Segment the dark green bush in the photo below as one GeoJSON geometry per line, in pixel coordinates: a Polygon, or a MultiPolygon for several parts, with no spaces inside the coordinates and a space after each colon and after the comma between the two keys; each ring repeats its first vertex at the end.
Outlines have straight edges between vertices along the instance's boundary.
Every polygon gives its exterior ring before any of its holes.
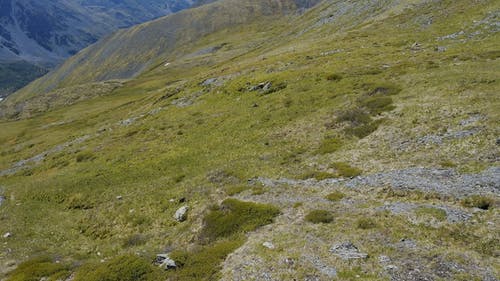
{"type": "Polygon", "coordinates": [[[164,280],[161,269],[155,266],[149,261],[143,258],[130,254],[116,257],[105,263],[93,264],[84,266],[77,271],[74,281],[151,281],[164,280]]]}
{"type": "Polygon", "coordinates": [[[59,263],[55,263],[50,257],[45,256],[43,257],[39,257],[26,261],[22,263],[13,271],[8,274],[7,281],[39,281],[42,277],[50,278],[54,280],[58,278],[65,280],[70,274],[69,267],[65,265],[59,263]]]}
{"type": "Polygon", "coordinates": [[[277,216],[280,212],[278,208],[271,205],[261,204],[250,202],[245,202],[234,199],[227,199],[223,201],[218,209],[212,210],[204,217],[204,226],[201,233],[200,238],[203,242],[211,242],[222,237],[228,237],[234,234],[250,231],[254,230],[259,227],[273,222],[273,218],[277,216]]]}
{"type": "Polygon", "coordinates": [[[324,210],[313,210],[307,214],[305,218],[307,222],[308,221],[314,223],[329,223],[333,221],[334,219],[333,215],[328,211],[324,210]]]}
{"type": "Polygon", "coordinates": [[[325,196],[325,200],[326,199],[333,202],[342,200],[345,196],[345,194],[339,191],[335,191],[325,196]]]}

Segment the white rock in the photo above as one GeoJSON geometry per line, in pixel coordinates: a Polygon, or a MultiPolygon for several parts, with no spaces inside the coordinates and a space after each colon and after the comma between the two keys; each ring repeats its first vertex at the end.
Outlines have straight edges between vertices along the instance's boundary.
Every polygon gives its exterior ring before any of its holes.
{"type": "Polygon", "coordinates": [[[189,209],[189,207],[187,206],[183,206],[180,208],[175,212],[174,219],[178,221],[178,222],[182,222],[186,220],[187,218],[187,213],[189,209]]]}
{"type": "Polygon", "coordinates": [[[174,260],[170,258],[168,254],[158,254],[156,257],[155,264],[162,268],[166,269],[164,270],[176,268],[177,267],[175,262],[174,260]]]}
{"type": "Polygon", "coordinates": [[[270,242],[264,242],[262,245],[267,248],[270,249],[275,249],[275,246],[270,242]]]}
{"type": "Polygon", "coordinates": [[[3,237],[4,238],[8,238],[12,237],[12,234],[9,232],[8,232],[4,234],[3,237]]]}

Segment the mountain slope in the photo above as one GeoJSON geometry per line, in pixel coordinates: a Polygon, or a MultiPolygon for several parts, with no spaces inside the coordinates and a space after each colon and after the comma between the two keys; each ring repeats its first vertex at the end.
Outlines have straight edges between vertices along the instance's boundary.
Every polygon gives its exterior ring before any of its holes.
{"type": "MultiPolygon", "coordinates": [[[[51,68],[68,57],[75,54],[80,50],[96,41],[103,36],[117,29],[130,26],[187,8],[194,3],[188,0],[174,1],[161,0],[143,1],[128,0],[116,1],[60,1],[4,0],[0,3],[0,62],[4,64],[14,62],[18,63],[23,62],[28,65],[34,65],[45,68],[51,68]]],[[[2,95],[10,91],[2,82],[0,91],[2,95]]],[[[11,73],[16,73],[15,68],[11,68],[11,73]]]]}
{"type": "MultiPolygon", "coordinates": [[[[7,281],[53,279],[81,281],[142,279],[151,280],[495,280],[500,278],[498,245],[500,188],[498,125],[500,121],[498,29],[499,1],[442,1],[321,1],[310,9],[257,17],[244,24],[231,25],[176,47],[129,80],[95,82],[68,75],[67,79],[76,83],[25,101],[25,107],[47,106],[26,118],[0,121],[0,239],[0,270],[7,281]],[[160,270],[152,264],[157,254],[166,254],[175,261],[177,269],[160,270]]],[[[110,48],[133,56],[138,54],[123,48],[110,48]]],[[[132,57],[115,57],[120,65],[132,57]]],[[[251,1],[264,6],[278,1],[251,1]]]]}
{"type": "Polygon", "coordinates": [[[299,8],[309,6],[315,2],[309,1],[304,3],[291,1],[252,1],[247,0],[239,3],[232,1],[219,1],[213,4],[182,12],[151,22],[117,32],[71,58],[49,75],[41,79],[21,92],[30,94],[46,92],[55,88],[82,83],[94,82],[112,79],[130,78],[138,74],[153,63],[162,63],[162,60],[173,59],[172,51],[203,36],[229,27],[256,21],[255,17],[267,17],[266,21],[273,20],[271,18],[295,11],[299,8]]]}

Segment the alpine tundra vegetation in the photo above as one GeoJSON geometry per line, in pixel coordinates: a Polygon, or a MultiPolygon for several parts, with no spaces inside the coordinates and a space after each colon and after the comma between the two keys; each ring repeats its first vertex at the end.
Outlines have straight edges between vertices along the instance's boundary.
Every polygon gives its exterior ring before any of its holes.
{"type": "Polygon", "coordinates": [[[73,56],[52,71],[0,102],[0,281],[47,280],[79,281],[178,280],[500,280],[500,43],[500,1],[487,0],[218,0],[116,32],[73,56]]]}

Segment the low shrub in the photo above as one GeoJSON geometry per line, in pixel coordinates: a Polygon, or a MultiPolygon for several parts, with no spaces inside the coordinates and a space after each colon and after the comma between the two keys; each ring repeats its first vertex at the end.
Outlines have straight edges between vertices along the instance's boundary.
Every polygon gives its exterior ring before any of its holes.
{"type": "Polygon", "coordinates": [[[258,186],[260,187],[256,187],[252,188],[252,195],[261,195],[265,193],[266,191],[266,189],[265,188],[258,186]]]}
{"type": "Polygon", "coordinates": [[[81,209],[83,210],[92,209],[94,206],[93,202],[87,197],[89,196],[85,196],[81,193],[76,193],[71,195],[65,200],[66,206],[69,209],[81,209]]]}
{"type": "Polygon", "coordinates": [[[328,223],[333,222],[334,218],[332,214],[328,211],[324,210],[313,210],[308,213],[305,218],[306,221],[314,223],[328,223]]]}
{"type": "Polygon", "coordinates": [[[183,251],[174,251],[169,255],[176,263],[179,268],[174,271],[169,273],[169,280],[195,281],[202,280],[219,280],[219,273],[221,268],[221,264],[229,254],[242,245],[244,241],[240,239],[225,241],[221,241],[211,245],[201,247],[191,252],[183,251]]]}
{"type": "Polygon", "coordinates": [[[344,132],[348,135],[356,136],[360,139],[364,138],[368,136],[372,133],[376,131],[381,123],[382,123],[382,120],[379,120],[375,121],[357,126],[352,126],[345,129],[344,132]]]}
{"type": "Polygon", "coordinates": [[[78,153],[76,157],[76,162],[84,162],[94,160],[96,158],[92,151],[84,151],[79,153],[78,153]]]}
{"type": "Polygon", "coordinates": [[[219,238],[228,237],[234,234],[252,231],[259,227],[273,222],[273,220],[280,212],[278,208],[271,205],[240,201],[232,198],[224,200],[221,204],[219,208],[213,209],[205,216],[203,224],[204,225],[200,235],[200,240],[205,243],[214,241],[219,238]]]}
{"type": "Polygon", "coordinates": [[[345,194],[339,191],[335,191],[325,196],[325,200],[326,199],[330,201],[334,202],[342,200],[345,196],[345,194]]]}
{"type": "Polygon", "coordinates": [[[391,97],[386,97],[384,96],[380,97],[376,96],[378,97],[369,97],[361,100],[360,102],[361,106],[362,106],[368,110],[370,114],[375,115],[379,114],[383,112],[390,111],[395,109],[395,106],[392,105],[393,101],[391,97]]]}
{"type": "Polygon", "coordinates": [[[441,167],[448,168],[453,168],[457,167],[457,164],[449,160],[444,160],[439,163],[441,167]]]}
{"type": "Polygon", "coordinates": [[[335,74],[330,74],[326,76],[326,79],[329,81],[339,81],[343,79],[342,75],[334,73],[335,74]]]}
{"type": "Polygon", "coordinates": [[[349,164],[342,162],[335,162],[330,165],[330,167],[335,169],[338,177],[347,177],[351,178],[357,176],[361,174],[361,170],[357,168],[353,167],[352,168],[349,164]]]}
{"type": "Polygon", "coordinates": [[[340,139],[334,138],[327,138],[323,140],[319,147],[317,151],[317,154],[325,154],[332,153],[339,150],[342,146],[342,142],[340,139]]]}
{"type": "Polygon", "coordinates": [[[233,196],[242,192],[249,189],[250,187],[243,185],[237,185],[233,186],[230,186],[226,187],[225,191],[228,196],[233,196]]]}
{"type": "Polygon", "coordinates": [[[462,200],[461,203],[464,207],[475,208],[486,210],[490,209],[494,204],[494,200],[490,198],[483,196],[477,195],[473,195],[462,200]]]}
{"type": "Polygon", "coordinates": [[[357,228],[362,229],[370,229],[378,227],[374,219],[370,218],[361,218],[357,220],[356,223],[357,228]]]}
{"type": "Polygon", "coordinates": [[[38,281],[44,278],[50,278],[50,280],[66,279],[70,274],[70,268],[66,265],[59,263],[55,263],[51,258],[47,256],[39,257],[21,263],[18,267],[8,274],[6,281],[38,281]]]}
{"type": "Polygon", "coordinates": [[[301,175],[300,178],[304,180],[311,179],[315,179],[319,181],[324,180],[330,178],[335,178],[335,175],[331,174],[332,173],[316,171],[314,172],[312,172],[301,175]]]}
{"type": "Polygon", "coordinates": [[[377,84],[376,86],[372,85],[372,90],[367,93],[368,96],[386,96],[395,95],[401,92],[401,88],[393,84],[389,83],[385,83],[383,84],[377,84]]]}
{"type": "Polygon", "coordinates": [[[491,237],[493,238],[488,238],[480,239],[476,240],[474,244],[474,249],[479,253],[486,256],[491,257],[497,258],[500,257],[500,252],[498,246],[499,244],[500,246],[500,239],[497,237],[491,237]]]}
{"type": "Polygon", "coordinates": [[[147,238],[145,235],[141,234],[133,234],[129,236],[125,238],[125,239],[122,246],[125,248],[138,246],[143,245],[147,242],[147,238]]]}
{"type": "Polygon", "coordinates": [[[338,113],[337,114],[337,119],[336,117],[337,122],[348,122],[353,126],[358,126],[364,124],[370,123],[372,120],[369,114],[367,113],[363,110],[359,108],[353,108],[351,109],[345,110],[338,113]]]}
{"type": "Polygon", "coordinates": [[[151,281],[164,280],[161,269],[153,265],[149,260],[131,254],[116,257],[105,263],[91,264],[81,267],[76,273],[74,281],[151,281]]]}

